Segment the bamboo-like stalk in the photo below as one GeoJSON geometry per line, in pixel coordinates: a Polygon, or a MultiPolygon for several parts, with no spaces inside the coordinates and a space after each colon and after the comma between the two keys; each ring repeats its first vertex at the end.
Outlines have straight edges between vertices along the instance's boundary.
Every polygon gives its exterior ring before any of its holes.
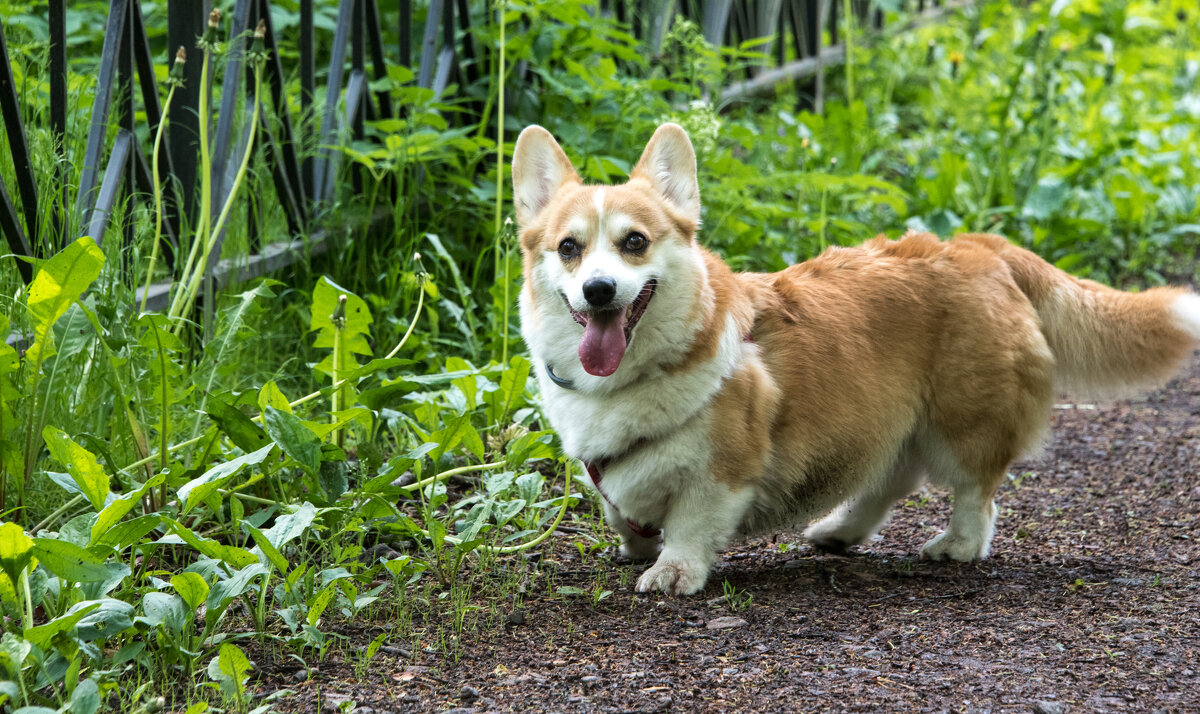
{"type": "Polygon", "coordinates": [[[162,191],[159,162],[159,156],[164,132],[175,91],[182,81],[183,66],[186,61],[186,49],[181,46],[177,51],[175,64],[171,68],[169,81],[171,85],[165,100],[154,140],[152,162],[152,179],[155,209],[155,229],[152,247],[152,252],[146,276],[146,281],[139,311],[144,312],[147,298],[159,252],[163,224],[162,191]]]}
{"type": "MultiPolygon", "coordinates": [[[[250,158],[253,153],[254,143],[261,107],[260,97],[261,93],[263,63],[259,61],[254,69],[255,85],[251,123],[247,143],[239,167],[217,220],[212,226],[194,269],[189,277],[185,272],[184,278],[187,282],[177,309],[173,309],[170,316],[181,317],[189,311],[196,298],[213,250],[231,211],[238,191],[245,177],[250,158]]],[[[205,168],[203,183],[209,184],[209,169],[205,168]]],[[[183,327],[182,321],[174,328],[180,332],[183,327]]]]}
{"type": "MultiPolygon", "coordinates": [[[[180,275],[180,285],[187,286],[187,278],[194,266],[211,218],[211,158],[208,137],[208,125],[210,117],[209,96],[209,71],[217,46],[216,31],[219,26],[221,12],[215,9],[210,13],[207,31],[199,43],[203,51],[203,60],[201,72],[198,113],[199,117],[199,142],[201,158],[201,203],[191,248],[184,268],[180,275]]],[[[168,319],[182,315],[182,294],[177,292],[168,311],[168,319]]]]}

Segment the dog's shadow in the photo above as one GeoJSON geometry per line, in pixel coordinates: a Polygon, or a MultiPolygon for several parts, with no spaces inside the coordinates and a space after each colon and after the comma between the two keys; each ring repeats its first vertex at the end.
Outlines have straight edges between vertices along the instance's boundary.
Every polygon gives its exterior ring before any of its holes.
{"type": "Polygon", "coordinates": [[[838,599],[867,602],[990,599],[1019,592],[1026,597],[1057,597],[1086,588],[1102,586],[1134,589],[1157,586],[1167,574],[1149,565],[1120,560],[1055,553],[1040,556],[1023,553],[999,554],[986,560],[969,563],[928,561],[916,556],[854,549],[839,554],[827,553],[808,545],[786,553],[742,551],[726,555],[715,567],[703,594],[709,598],[730,591],[753,594],[758,602],[810,597],[819,602],[838,599]]]}

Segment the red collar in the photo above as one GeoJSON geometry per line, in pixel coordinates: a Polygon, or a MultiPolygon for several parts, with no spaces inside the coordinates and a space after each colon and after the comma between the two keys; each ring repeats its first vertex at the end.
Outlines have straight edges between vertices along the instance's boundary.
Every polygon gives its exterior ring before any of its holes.
{"type": "MultiPolygon", "coordinates": [[[[620,510],[601,487],[602,469],[608,466],[613,459],[608,456],[596,462],[584,462],[585,467],[601,497],[620,515],[620,510]]],[[[656,538],[662,531],[650,524],[639,524],[627,518],[625,522],[628,528],[636,534],[644,538],[656,538]]]]}

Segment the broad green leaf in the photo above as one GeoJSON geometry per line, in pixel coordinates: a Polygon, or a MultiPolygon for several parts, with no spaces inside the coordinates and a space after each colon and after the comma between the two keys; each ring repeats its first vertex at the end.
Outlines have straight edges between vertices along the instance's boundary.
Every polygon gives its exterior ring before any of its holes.
{"type": "Polygon", "coordinates": [[[184,572],[171,577],[171,585],[181,597],[190,610],[195,610],[201,603],[205,602],[209,592],[209,586],[202,576],[193,572],[184,572]]]}
{"type": "Polygon", "coordinates": [[[396,403],[404,396],[411,392],[432,387],[436,388],[451,383],[456,379],[476,374],[470,370],[459,370],[457,371],[425,375],[404,375],[392,380],[384,381],[380,387],[362,391],[358,396],[359,402],[374,410],[378,410],[396,403]]]}
{"type": "Polygon", "coordinates": [[[265,534],[257,528],[249,524],[243,523],[242,526],[245,531],[249,533],[255,542],[258,548],[263,554],[269,564],[273,566],[281,575],[286,575],[289,569],[288,562],[265,534]]]}
{"type": "Polygon", "coordinates": [[[285,412],[291,413],[292,409],[289,401],[273,380],[265,383],[259,392],[258,398],[258,402],[260,409],[265,409],[268,405],[285,412]]]}
{"type": "Polygon", "coordinates": [[[102,534],[98,538],[94,538],[92,544],[113,547],[122,550],[138,542],[162,523],[162,517],[157,514],[149,514],[117,523],[102,534]]]}
{"type": "Polygon", "coordinates": [[[476,539],[482,531],[484,527],[489,525],[495,503],[489,499],[480,503],[476,503],[456,526],[458,536],[465,541],[471,541],[476,539]]]}
{"type": "Polygon", "coordinates": [[[532,503],[536,501],[538,496],[541,492],[544,482],[544,477],[539,473],[535,472],[531,472],[519,476],[516,480],[517,491],[521,497],[528,503],[532,503]]]}
{"type": "Polygon", "coordinates": [[[129,662],[136,661],[144,666],[148,669],[150,668],[149,658],[144,655],[146,644],[144,641],[134,641],[121,647],[112,657],[112,665],[118,667],[129,662]]]}
{"type": "Polygon", "coordinates": [[[244,683],[247,673],[251,668],[251,664],[241,649],[234,645],[227,642],[221,644],[218,657],[220,671],[232,680],[239,700],[244,691],[244,683]]]}
{"type": "Polygon", "coordinates": [[[164,523],[168,524],[174,532],[188,544],[203,555],[212,558],[218,559],[236,568],[241,568],[258,562],[258,558],[247,550],[234,546],[222,544],[210,539],[202,538],[191,530],[177,521],[169,518],[164,518],[164,523]]]}
{"type": "Polygon", "coordinates": [[[281,549],[284,545],[307,532],[319,511],[313,504],[307,501],[292,512],[277,517],[274,525],[263,533],[276,549],[281,549]]]}
{"type": "Polygon", "coordinates": [[[195,504],[203,501],[216,491],[248,465],[257,465],[267,458],[273,447],[271,443],[255,451],[241,456],[212,468],[207,472],[179,488],[178,492],[179,500],[184,503],[182,513],[187,513],[195,504]]]}
{"type": "Polygon", "coordinates": [[[101,600],[80,602],[68,610],[66,614],[73,614],[79,609],[83,609],[97,603],[99,607],[93,609],[79,621],[76,632],[80,640],[87,641],[108,638],[132,626],[133,605],[113,598],[106,598],[101,600]]]}
{"type": "Polygon", "coordinates": [[[54,353],[53,337],[47,338],[51,327],[98,277],[104,262],[103,253],[92,238],[86,236],[76,240],[44,263],[30,285],[26,307],[34,328],[34,340],[25,357],[31,364],[39,366],[54,353]]]}
{"type": "Polygon", "coordinates": [[[538,431],[524,434],[508,444],[506,450],[506,462],[511,467],[519,468],[528,461],[554,457],[553,451],[550,446],[551,438],[551,431],[538,431]]]}
{"type": "Polygon", "coordinates": [[[100,607],[100,602],[93,602],[90,606],[79,609],[72,613],[60,616],[44,624],[26,630],[22,635],[24,639],[43,649],[47,649],[51,645],[54,638],[57,634],[67,632],[73,629],[80,620],[94,610],[100,607]]]}
{"type": "MultiPolygon", "coordinates": [[[[336,284],[327,277],[322,277],[314,287],[311,309],[310,331],[318,332],[313,347],[333,349],[336,331],[331,317],[337,311],[339,296],[343,295],[347,298],[344,311],[345,319],[342,338],[344,351],[348,354],[372,355],[368,339],[373,318],[365,300],[336,284]]],[[[359,367],[355,363],[351,369],[359,367]]]]}
{"type": "Polygon", "coordinates": [[[206,605],[210,614],[223,612],[231,600],[245,593],[255,579],[265,575],[269,575],[269,570],[255,558],[254,562],[240,569],[228,578],[218,581],[212,588],[206,601],[206,605]]]}
{"type": "Polygon", "coordinates": [[[244,451],[248,453],[258,449],[268,443],[268,438],[265,432],[241,411],[214,395],[209,396],[207,413],[214,421],[220,430],[228,436],[232,442],[244,451]]]}
{"type": "Polygon", "coordinates": [[[323,439],[336,429],[340,429],[353,422],[357,422],[366,429],[371,429],[373,416],[370,410],[361,406],[357,406],[349,409],[341,410],[332,413],[333,421],[322,421],[302,420],[303,424],[319,439],[323,439]]]}
{"type": "Polygon", "coordinates": [[[1052,179],[1042,178],[1028,194],[1022,208],[1022,217],[1037,221],[1047,221],[1064,206],[1070,194],[1071,189],[1069,185],[1060,179],[1052,179]]]}
{"type": "Polygon", "coordinates": [[[57,539],[72,543],[82,548],[87,548],[91,543],[91,530],[98,517],[98,513],[83,513],[69,520],[58,528],[57,539]]]}
{"type": "Polygon", "coordinates": [[[498,389],[484,395],[484,400],[489,406],[488,419],[493,422],[500,422],[506,420],[511,413],[524,402],[523,392],[530,372],[531,364],[528,360],[520,356],[515,356],[510,361],[510,366],[504,370],[501,376],[498,389]]]}
{"type": "Polygon", "coordinates": [[[33,554],[46,569],[61,579],[72,582],[100,582],[109,579],[110,572],[101,558],[72,543],[61,540],[46,538],[34,538],[33,554]]]}
{"type": "Polygon", "coordinates": [[[34,541],[26,535],[21,527],[14,523],[2,523],[0,527],[0,567],[10,580],[14,587],[19,579],[21,573],[29,563],[33,555],[34,541]]]}
{"type": "Polygon", "coordinates": [[[95,510],[99,511],[104,508],[109,491],[109,478],[99,464],[94,454],[75,443],[65,433],[53,426],[48,425],[43,430],[42,435],[53,457],[67,468],[68,472],[95,510]]]}
{"type": "Polygon", "coordinates": [[[431,440],[436,442],[440,445],[433,450],[432,459],[435,464],[439,462],[444,453],[456,447],[462,442],[464,434],[468,429],[473,430],[470,421],[470,414],[462,414],[447,419],[445,427],[432,435],[431,440]]]}
{"type": "Polygon", "coordinates": [[[311,474],[316,474],[320,466],[321,443],[317,436],[298,418],[287,412],[268,406],[264,409],[265,417],[264,422],[267,432],[282,449],[285,453],[311,474]]]}
{"type": "Polygon", "coordinates": [[[101,697],[98,684],[94,679],[90,678],[78,683],[72,693],[68,709],[71,714],[95,714],[99,709],[101,702],[101,697]]]}
{"type": "Polygon", "coordinates": [[[114,499],[100,512],[91,530],[90,543],[95,543],[106,533],[130,512],[139,503],[146,492],[162,484],[166,478],[166,474],[160,473],[153,476],[145,482],[136,490],[114,499]]]}
{"type": "Polygon", "coordinates": [[[349,489],[346,463],[342,461],[325,461],[320,464],[318,476],[318,482],[330,502],[334,502],[349,489]]]}
{"type": "Polygon", "coordinates": [[[21,695],[20,690],[17,684],[10,680],[4,680],[0,682],[0,706],[9,700],[18,701],[21,695]]]}
{"type": "Polygon", "coordinates": [[[61,317],[53,325],[50,337],[55,348],[55,353],[52,357],[48,355],[43,367],[46,372],[53,371],[59,364],[59,360],[68,360],[91,346],[96,341],[96,332],[90,324],[82,306],[77,303],[72,303],[61,317]]]}
{"type": "Polygon", "coordinates": [[[469,420],[464,423],[462,431],[462,445],[466,447],[470,453],[478,459],[483,460],[485,455],[485,446],[480,436],[469,420]]]}
{"type": "Polygon", "coordinates": [[[141,602],[143,616],[136,618],[137,622],[144,623],[151,627],[164,626],[169,633],[182,633],[187,623],[189,612],[181,596],[160,592],[150,592],[144,595],[141,602]]]}
{"type": "Polygon", "coordinates": [[[0,638],[0,666],[7,670],[10,676],[19,677],[25,661],[33,650],[32,644],[12,632],[5,632],[0,638]]]}
{"type": "Polygon", "coordinates": [[[497,526],[503,526],[524,509],[526,505],[526,501],[520,498],[496,503],[493,515],[497,526]]]}
{"type": "Polygon", "coordinates": [[[336,584],[331,583],[316,594],[309,604],[309,609],[307,615],[307,621],[310,626],[316,627],[321,616],[335,595],[336,589],[336,584]]]}
{"type": "Polygon", "coordinates": [[[172,332],[166,316],[159,313],[143,313],[135,321],[136,325],[145,329],[138,339],[138,345],[156,351],[161,349],[170,352],[183,352],[186,348],[181,339],[172,332]]]}

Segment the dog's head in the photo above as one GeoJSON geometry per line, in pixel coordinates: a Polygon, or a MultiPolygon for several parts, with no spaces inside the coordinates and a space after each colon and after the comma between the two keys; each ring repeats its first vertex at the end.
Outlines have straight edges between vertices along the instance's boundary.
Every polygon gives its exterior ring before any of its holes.
{"type": "Polygon", "coordinates": [[[594,376],[609,376],[617,370],[641,319],[653,308],[654,298],[681,248],[690,248],[701,216],[695,154],[686,132],[676,124],[664,124],[654,133],[626,184],[618,186],[585,186],[556,140],[542,126],[528,126],[517,140],[512,161],[514,203],[520,229],[527,289],[542,298],[555,292],[544,309],[559,309],[584,328],[577,351],[583,369],[594,376]]]}

